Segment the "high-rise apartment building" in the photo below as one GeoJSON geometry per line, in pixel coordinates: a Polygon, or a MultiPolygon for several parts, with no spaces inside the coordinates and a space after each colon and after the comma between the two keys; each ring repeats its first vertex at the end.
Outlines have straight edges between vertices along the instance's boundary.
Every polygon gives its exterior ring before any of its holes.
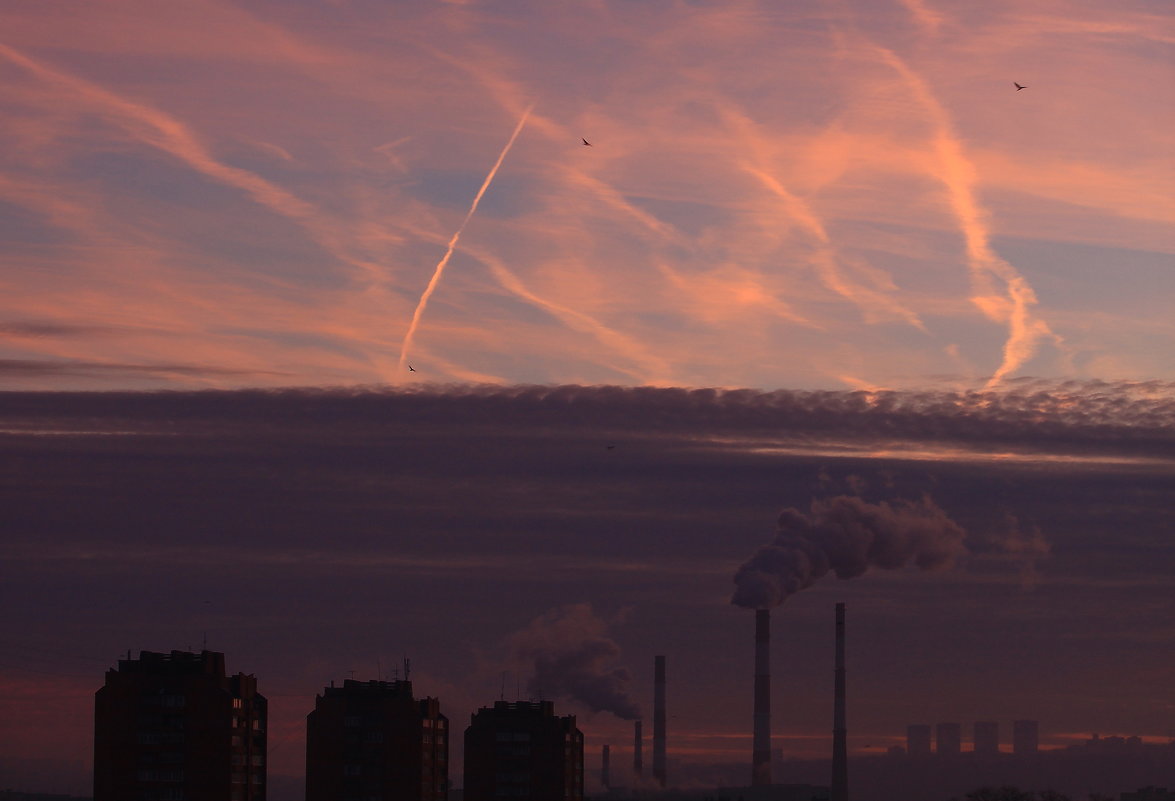
{"type": "Polygon", "coordinates": [[[1033,720],[1015,720],[1013,724],[1013,753],[1017,755],[1029,755],[1038,753],[1039,741],[1039,731],[1038,722],[1033,720]]]}
{"type": "Polygon", "coordinates": [[[263,801],[266,797],[266,699],[257,692],[256,678],[241,673],[226,676],[224,654],[205,650],[198,653],[173,651],[169,654],[141,651],[138,659],[127,658],[106,673],[105,684],[95,693],[94,801],[263,801]]]}
{"type": "Polygon", "coordinates": [[[935,753],[942,756],[955,756],[961,754],[961,726],[957,723],[937,723],[935,730],[935,753]]]}
{"type": "Polygon", "coordinates": [[[918,757],[929,756],[931,752],[931,726],[924,724],[913,724],[907,726],[907,755],[918,757]]]}
{"type": "Polygon", "coordinates": [[[502,798],[571,801],[583,801],[583,734],[576,726],[576,716],[556,717],[551,701],[527,702],[498,701],[472,715],[471,723],[465,732],[464,798],[468,801],[495,801],[502,798]]]}
{"type": "Polygon", "coordinates": [[[998,723],[993,721],[978,721],[973,724],[973,750],[975,754],[986,755],[994,755],[999,753],[999,740],[998,723]]]}
{"type": "Polygon", "coordinates": [[[306,801],[444,801],[448,796],[448,719],[440,713],[438,700],[433,698],[415,699],[409,680],[367,681],[344,680],[342,687],[328,686],[317,696],[315,708],[307,717],[306,801]]]}

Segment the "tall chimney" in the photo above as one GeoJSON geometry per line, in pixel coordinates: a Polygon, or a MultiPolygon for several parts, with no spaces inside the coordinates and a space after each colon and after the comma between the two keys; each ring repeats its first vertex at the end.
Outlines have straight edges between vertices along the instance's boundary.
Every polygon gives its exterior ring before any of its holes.
{"type": "Polygon", "coordinates": [[[830,801],[848,801],[847,776],[846,690],[845,683],[845,603],[837,603],[835,607],[835,669],[833,750],[830,792],[830,801]]]}
{"type": "Polygon", "coordinates": [[[654,696],[653,766],[653,778],[661,788],[666,786],[666,657],[658,654],[655,658],[654,696]]]}
{"type": "Polygon", "coordinates": [[[639,779],[643,774],[643,724],[641,720],[634,721],[634,740],[633,763],[633,768],[635,776],[639,779]]]}
{"type": "Polygon", "coordinates": [[[752,786],[763,786],[772,784],[771,769],[770,674],[770,617],[768,609],[758,609],[756,613],[753,729],[752,786]]]}
{"type": "Polygon", "coordinates": [[[610,789],[610,746],[604,743],[602,751],[602,764],[601,777],[603,788],[606,790],[610,789]]]}

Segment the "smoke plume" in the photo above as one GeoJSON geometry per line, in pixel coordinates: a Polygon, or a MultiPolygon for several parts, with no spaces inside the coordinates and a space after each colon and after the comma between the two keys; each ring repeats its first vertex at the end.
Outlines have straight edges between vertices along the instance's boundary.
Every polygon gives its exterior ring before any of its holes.
{"type": "Polygon", "coordinates": [[[550,610],[536,619],[527,628],[511,636],[511,643],[518,658],[526,661],[534,670],[526,688],[532,695],[545,698],[560,697],[580,702],[594,711],[606,711],[626,720],[640,719],[640,709],[627,693],[631,677],[627,669],[607,667],[620,656],[621,650],[617,643],[607,636],[607,623],[595,615],[590,604],[574,604],[550,610]]]}
{"type": "Polygon", "coordinates": [[[1051,555],[1052,546],[1039,527],[1034,525],[1022,526],[1018,518],[1010,514],[1005,514],[1002,523],[968,538],[967,549],[974,554],[990,554],[1018,568],[1021,580],[1021,586],[1025,589],[1033,589],[1037,582],[1039,565],[1051,555]]]}
{"type": "Polygon", "coordinates": [[[964,552],[965,531],[928,497],[916,502],[905,500],[872,504],[857,497],[843,496],[814,500],[808,515],[794,508],[785,509],[779,517],[777,534],[771,542],[760,547],[733,577],[736,587],[731,603],[752,609],[773,608],[831,571],[840,579],[857,578],[871,568],[896,569],[912,564],[924,570],[947,568],[964,552]]]}

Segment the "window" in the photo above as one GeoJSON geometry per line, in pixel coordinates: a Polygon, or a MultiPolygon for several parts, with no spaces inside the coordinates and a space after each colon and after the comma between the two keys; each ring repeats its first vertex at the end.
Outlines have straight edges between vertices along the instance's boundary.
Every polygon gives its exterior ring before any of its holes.
{"type": "Polygon", "coordinates": [[[344,766],[344,776],[352,777],[361,775],[361,766],[356,764],[348,764],[344,766]]]}
{"type": "Polygon", "coordinates": [[[349,715],[344,718],[344,726],[350,728],[358,728],[361,724],[361,720],[360,716],[353,715],[349,715]]]}
{"type": "Polygon", "coordinates": [[[239,698],[232,698],[232,709],[237,710],[241,710],[243,707],[243,699],[239,698]]]}

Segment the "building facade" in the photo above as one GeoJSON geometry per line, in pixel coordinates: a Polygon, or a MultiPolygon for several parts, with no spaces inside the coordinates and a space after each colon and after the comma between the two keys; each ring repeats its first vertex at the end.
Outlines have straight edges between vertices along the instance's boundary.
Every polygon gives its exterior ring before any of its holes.
{"type": "Polygon", "coordinates": [[[94,801],[263,801],[266,797],[266,755],[267,701],[258,691],[255,676],[241,674],[226,676],[224,654],[205,650],[198,653],[173,651],[169,654],[141,651],[138,659],[119,660],[118,667],[107,670],[104,686],[95,693],[94,801]]]}
{"type": "Polygon", "coordinates": [[[912,724],[907,726],[907,755],[914,757],[920,757],[929,756],[931,752],[931,726],[924,724],[912,724]]]}
{"type": "Polygon", "coordinates": [[[961,752],[961,726],[957,723],[937,723],[935,730],[935,753],[942,756],[958,756],[961,752]]]}
{"type": "Polygon", "coordinates": [[[978,721],[973,724],[973,750],[975,754],[984,755],[995,755],[999,753],[999,726],[997,722],[991,721],[978,721]]]}
{"type": "Polygon", "coordinates": [[[448,798],[449,727],[447,718],[440,713],[437,698],[415,699],[410,680],[362,681],[345,680],[342,687],[329,686],[317,697],[315,708],[307,717],[306,801],[443,801],[448,798]]]}
{"type": "Polygon", "coordinates": [[[498,701],[491,707],[484,707],[472,716],[470,725],[465,732],[464,797],[466,801],[498,801],[503,798],[537,801],[583,801],[583,735],[576,725],[576,716],[555,717],[552,701],[514,702],[498,701]]]}
{"type": "Polygon", "coordinates": [[[1037,754],[1039,746],[1039,729],[1038,722],[1034,720],[1015,720],[1013,724],[1013,753],[1020,756],[1037,754]]]}

